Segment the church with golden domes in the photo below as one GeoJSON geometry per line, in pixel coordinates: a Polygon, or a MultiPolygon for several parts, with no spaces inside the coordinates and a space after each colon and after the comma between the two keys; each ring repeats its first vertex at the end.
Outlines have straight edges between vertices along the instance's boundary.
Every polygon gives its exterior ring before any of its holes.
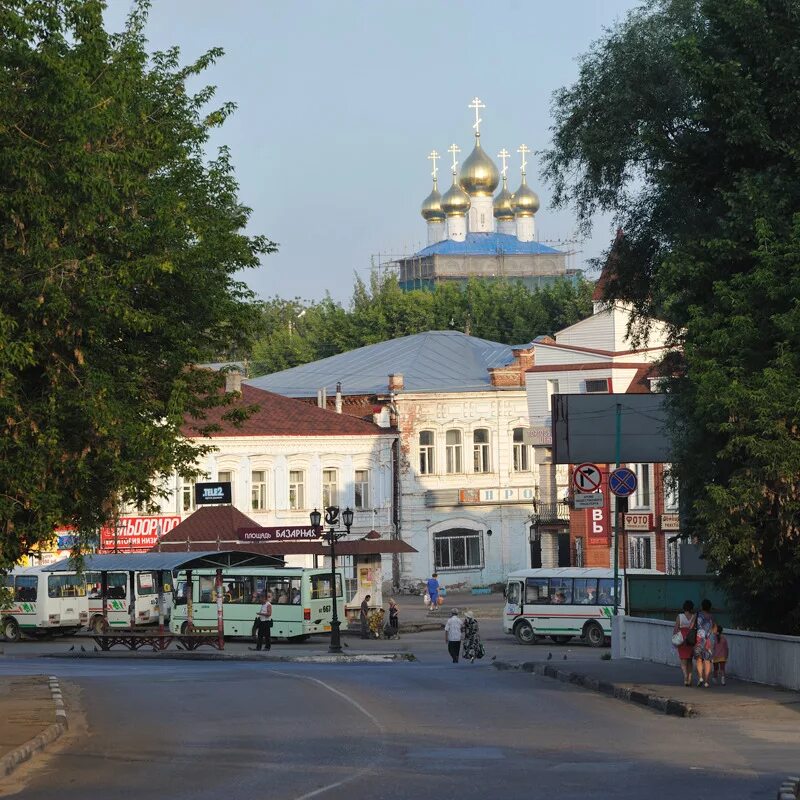
{"type": "Polygon", "coordinates": [[[540,207],[539,197],[527,184],[528,147],[523,144],[516,150],[521,156],[521,182],[514,193],[509,192],[507,171],[510,153],[504,148],[497,154],[503,165],[500,171],[482,146],[479,113],[484,104],[476,97],[469,106],[475,113],[473,150],[458,170],[460,148],[456,144],[450,145],[452,183],[443,195],[439,191],[437,162],[441,157],[435,149],[428,157],[433,163],[431,192],[422,203],[421,214],[427,225],[427,247],[412,255],[397,259],[399,283],[403,289],[429,288],[443,282],[464,282],[472,278],[521,282],[530,288],[538,288],[560,280],[576,280],[580,273],[566,268],[567,253],[537,242],[535,217],[540,207]],[[502,180],[502,189],[495,193],[502,180]]]}

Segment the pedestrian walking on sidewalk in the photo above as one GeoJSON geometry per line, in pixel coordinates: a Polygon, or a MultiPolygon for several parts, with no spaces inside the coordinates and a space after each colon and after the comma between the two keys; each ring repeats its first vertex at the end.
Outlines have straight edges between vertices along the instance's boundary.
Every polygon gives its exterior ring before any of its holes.
{"type": "Polygon", "coordinates": [[[690,600],[685,600],[682,612],[677,616],[673,630],[673,644],[679,640],[676,634],[680,634],[680,644],[676,644],[681,669],[685,686],[691,686],[692,678],[692,664],[694,645],[686,641],[689,631],[693,629],[696,619],[694,612],[694,603],[690,600]]]}
{"type": "Polygon", "coordinates": [[[723,634],[723,626],[718,624],[714,626],[715,641],[713,653],[713,677],[714,681],[724,686],[726,685],[726,664],[729,657],[729,650],[728,637],[723,634]]]}
{"type": "Polygon", "coordinates": [[[715,641],[713,630],[715,624],[711,613],[712,605],[709,599],[704,599],[701,603],[701,609],[696,618],[697,638],[694,648],[695,667],[698,675],[698,687],[709,688],[712,668],[712,664],[715,641]]]}
{"type": "Polygon", "coordinates": [[[479,625],[471,610],[465,611],[464,628],[464,633],[463,656],[465,660],[470,660],[472,664],[477,659],[482,659],[485,653],[479,634],[479,625]]]}
{"type": "Polygon", "coordinates": [[[389,616],[386,631],[388,638],[399,638],[399,607],[393,598],[389,600],[389,616]]]}
{"type": "Polygon", "coordinates": [[[365,639],[369,638],[369,629],[368,625],[369,611],[369,602],[371,598],[371,595],[367,594],[363,600],[360,607],[361,638],[365,639]]]}
{"type": "Polygon", "coordinates": [[[272,596],[271,592],[267,592],[263,603],[261,606],[257,615],[258,620],[257,627],[257,640],[256,651],[262,650],[262,645],[265,650],[271,650],[272,602],[271,604],[272,596]]]}
{"type": "Polygon", "coordinates": [[[447,646],[453,663],[458,663],[463,633],[463,623],[458,614],[458,609],[454,608],[451,612],[451,615],[444,627],[447,646]]]}
{"type": "Polygon", "coordinates": [[[437,573],[433,571],[432,577],[428,579],[426,584],[427,594],[430,600],[430,611],[434,611],[438,608],[439,592],[439,585],[437,573]]]}

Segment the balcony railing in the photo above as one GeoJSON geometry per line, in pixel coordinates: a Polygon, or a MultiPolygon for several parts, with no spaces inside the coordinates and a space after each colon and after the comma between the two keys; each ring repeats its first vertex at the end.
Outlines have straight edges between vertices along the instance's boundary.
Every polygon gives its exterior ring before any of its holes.
{"type": "Polygon", "coordinates": [[[541,524],[554,523],[569,523],[570,519],[570,508],[568,503],[564,502],[557,502],[555,503],[538,503],[534,515],[534,520],[541,524]]]}

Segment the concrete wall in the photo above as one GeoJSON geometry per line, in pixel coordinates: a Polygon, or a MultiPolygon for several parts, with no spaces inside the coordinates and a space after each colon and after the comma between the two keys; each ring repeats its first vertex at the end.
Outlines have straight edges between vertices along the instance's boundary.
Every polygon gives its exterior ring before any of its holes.
{"type": "MultiPolygon", "coordinates": [[[[727,666],[728,674],[746,680],[800,691],[800,636],[785,636],[763,633],[725,629],[725,635],[729,638],[730,659],[727,666]]],[[[670,642],[674,622],[632,617],[617,617],[612,620],[612,658],[628,658],[678,666],[677,652],[670,642]]]]}

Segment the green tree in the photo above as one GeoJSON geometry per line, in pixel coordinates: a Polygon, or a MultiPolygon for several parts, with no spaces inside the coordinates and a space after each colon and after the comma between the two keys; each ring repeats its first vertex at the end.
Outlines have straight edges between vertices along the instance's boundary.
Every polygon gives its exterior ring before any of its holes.
{"type": "Polygon", "coordinates": [[[0,568],[10,567],[35,543],[49,539],[55,524],[72,524],[81,532],[93,531],[112,517],[119,503],[129,500],[148,504],[156,492],[152,480],[177,470],[189,474],[201,449],[179,436],[186,415],[196,416],[201,427],[204,409],[231,399],[218,389],[219,378],[192,367],[210,351],[242,349],[241,331],[251,328],[256,314],[247,288],[233,278],[237,271],[258,265],[260,256],[275,248],[267,239],[242,234],[250,212],[240,204],[228,153],[224,149],[209,163],[203,153],[211,128],[220,125],[232,110],[230,103],[206,113],[213,87],[190,94],[185,86],[214,62],[221,52],[213,49],[192,64],[181,66],[177,49],[148,55],[143,34],[147,4],[136,3],[124,31],[113,36],[104,30],[100,0],[5,1],[0,8],[0,292],[0,568]]]}
{"type": "Polygon", "coordinates": [[[554,145],[546,159],[546,169],[559,203],[573,203],[585,227],[596,210],[613,211],[625,233],[614,249],[614,273],[607,287],[608,297],[630,301],[636,312],[639,331],[653,315],[668,322],[681,357],[674,357],[670,401],[676,444],[677,473],[687,508],[688,532],[700,537],[710,560],[738,604],[743,622],[768,630],[797,632],[800,627],[800,416],[800,246],[800,5],[786,0],[653,0],[610,31],[583,59],[578,82],[556,94],[554,145]]]}

